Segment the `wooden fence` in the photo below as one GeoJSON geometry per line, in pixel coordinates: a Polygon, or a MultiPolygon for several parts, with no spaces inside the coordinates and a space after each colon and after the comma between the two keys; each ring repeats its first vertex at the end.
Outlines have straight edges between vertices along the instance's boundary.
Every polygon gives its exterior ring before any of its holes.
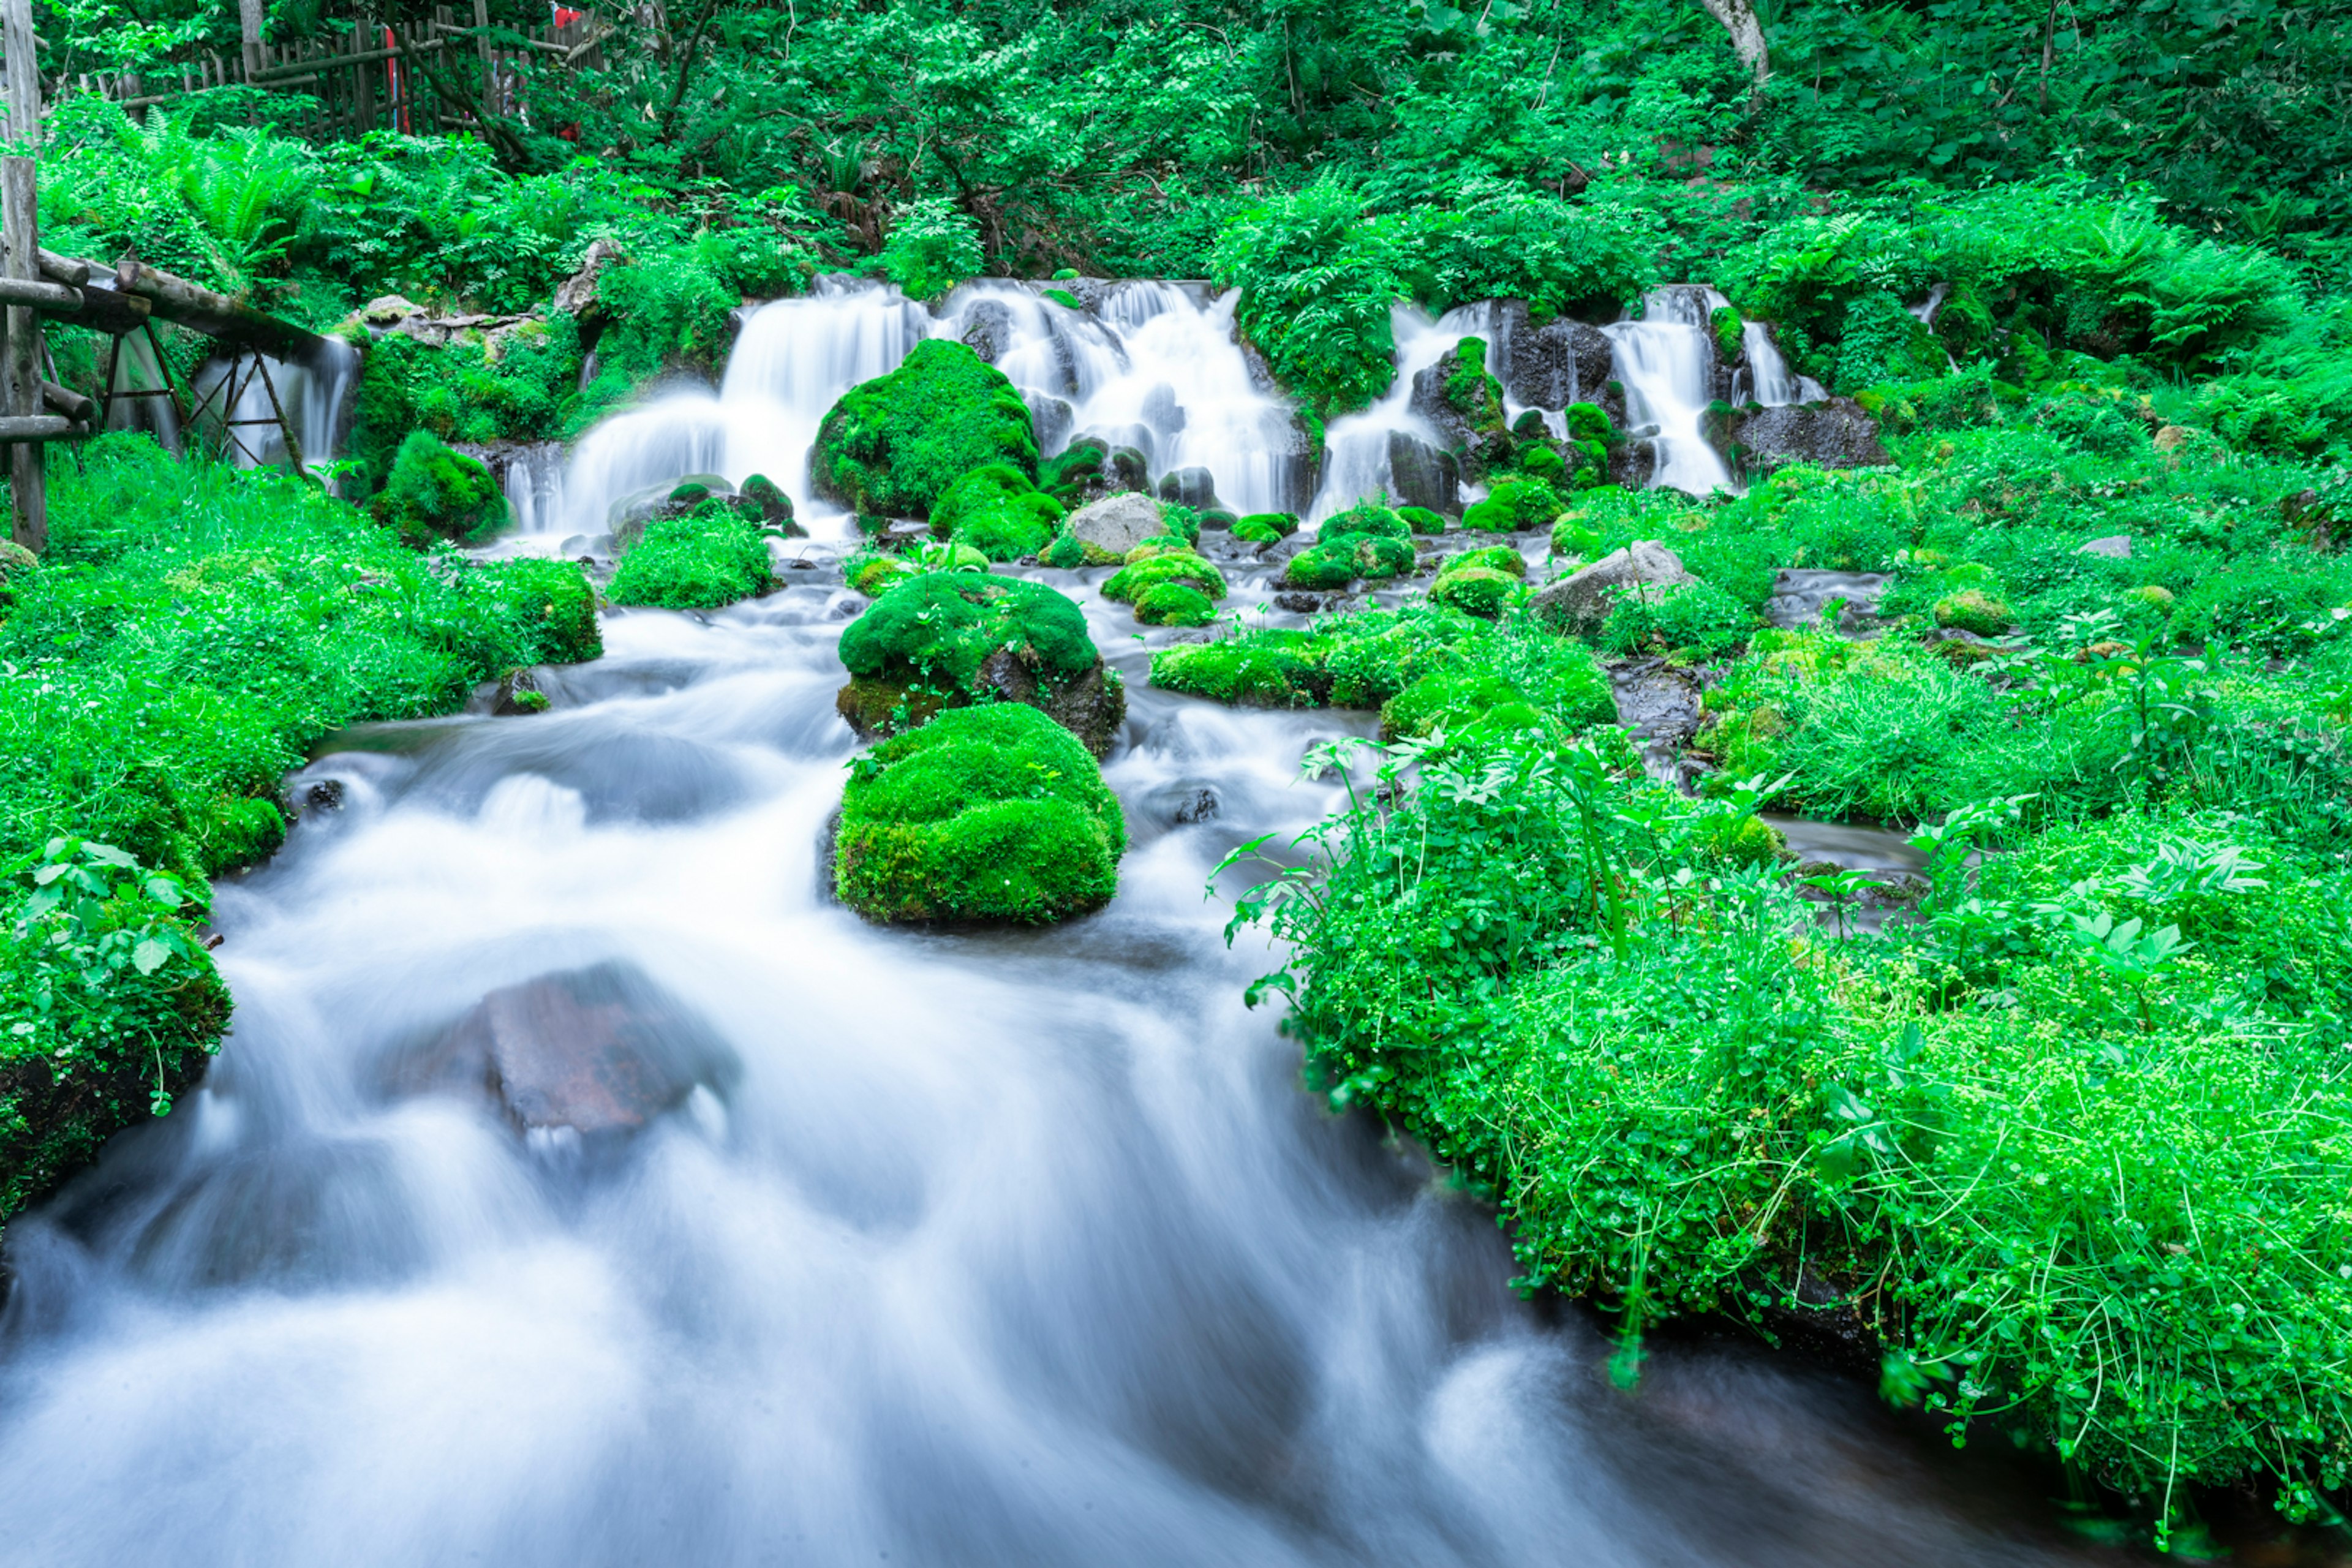
{"type": "Polygon", "coordinates": [[[467,123],[473,105],[452,101],[436,88],[434,75],[457,80],[494,114],[513,116],[520,110],[520,66],[528,59],[571,68],[600,68],[608,26],[593,13],[562,13],[571,19],[524,34],[521,49],[490,37],[486,0],[472,0],[470,24],[460,24],[454,6],[439,6],[425,32],[373,22],[356,26],[347,37],[270,44],[249,36],[242,56],[206,51],[146,72],[76,72],[55,83],[48,93],[96,93],[130,109],[166,103],[206,89],[240,83],[315,95],[328,128],[354,136],[380,127],[418,133],[457,129],[467,123]]]}

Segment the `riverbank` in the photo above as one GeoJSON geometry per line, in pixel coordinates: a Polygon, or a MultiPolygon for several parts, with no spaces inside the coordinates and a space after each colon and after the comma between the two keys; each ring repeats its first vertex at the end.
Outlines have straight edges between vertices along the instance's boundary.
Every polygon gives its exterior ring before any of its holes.
{"type": "Polygon", "coordinates": [[[262,860],[281,842],[289,818],[281,784],[319,738],[347,723],[456,711],[479,684],[521,667],[593,655],[594,597],[575,566],[544,562],[487,564],[412,551],[364,513],[289,475],[170,458],[143,436],[102,438],[52,471],[52,542],[45,560],[13,563],[0,587],[0,1221],[58,1182],[116,1130],[170,1106],[204,1071],[226,1024],[230,1001],[205,944],[209,879],[262,860]]]}

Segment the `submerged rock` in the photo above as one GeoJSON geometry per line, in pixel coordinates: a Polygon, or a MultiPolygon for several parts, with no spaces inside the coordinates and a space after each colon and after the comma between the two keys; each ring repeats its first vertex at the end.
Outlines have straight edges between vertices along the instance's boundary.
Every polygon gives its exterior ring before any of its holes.
{"type": "Polygon", "coordinates": [[[1611,553],[1537,594],[1531,605],[1541,619],[1563,630],[1586,637],[1598,633],[1620,596],[1643,585],[1668,586],[1696,582],[1675,552],[1655,541],[1642,541],[1611,553]]]}
{"type": "Polygon", "coordinates": [[[633,965],[612,962],[583,968],[556,972],[492,992],[447,1030],[417,1049],[397,1055],[386,1070],[386,1088],[397,1094],[451,1092],[483,1095],[519,1132],[569,1128],[586,1137],[605,1138],[634,1132],[685,1100],[698,1084],[724,1095],[740,1074],[739,1059],[706,1023],[633,965]]]}

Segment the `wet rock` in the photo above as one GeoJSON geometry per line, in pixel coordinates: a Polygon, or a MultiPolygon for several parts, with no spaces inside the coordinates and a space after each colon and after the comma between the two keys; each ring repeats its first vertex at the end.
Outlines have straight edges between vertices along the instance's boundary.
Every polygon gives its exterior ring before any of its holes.
{"type": "Polygon", "coordinates": [[[556,288],[551,307],[555,313],[586,317],[598,307],[598,287],[602,273],[607,267],[624,259],[618,247],[608,239],[593,240],[577,270],[556,288]]]}
{"type": "Polygon", "coordinates": [[[1277,608],[1295,614],[1307,615],[1321,614],[1343,598],[1345,594],[1329,594],[1298,590],[1285,590],[1275,595],[1273,600],[1277,608]]]}
{"type": "Polygon", "coordinates": [[[705,1023],[633,965],[615,962],[546,974],[494,992],[444,1032],[417,1047],[397,1053],[386,1065],[383,1084],[390,1094],[453,1093],[482,1096],[520,1132],[570,1128],[588,1139],[611,1139],[631,1134],[685,1100],[698,1084],[724,1096],[740,1072],[736,1056],[705,1023]]]}
{"type": "Polygon", "coordinates": [[[1815,625],[1830,602],[1843,599],[1845,603],[1837,628],[1847,637],[1862,637],[1884,626],[1874,613],[1892,575],[1886,574],[1855,573],[1819,569],[1790,569],[1776,574],[1773,595],[1764,606],[1765,618],[1773,626],[1783,629],[1815,625]]]}
{"type": "Polygon", "coordinates": [[[1146,395],[1140,405],[1140,417],[1152,430],[1157,437],[1164,437],[1179,434],[1186,427],[1188,421],[1185,412],[1177,400],[1171,385],[1162,383],[1154,385],[1146,395]]]}
{"type": "Polygon", "coordinates": [[[1726,419],[1722,437],[1741,451],[1748,476],[1759,478],[1792,462],[1805,462],[1826,468],[1878,467],[1893,462],[1879,438],[1877,424],[1852,398],[1832,397],[1811,404],[1750,409],[1726,419]]]}
{"type": "Polygon", "coordinates": [[[1673,552],[1655,541],[1642,541],[1607,555],[1537,594],[1531,605],[1540,618],[1562,630],[1584,637],[1598,632],[1620,595],[1646,587],[1665,587],[1696,581],[1673,552]]]}
{"type": "Polygon", "coordinates": [[[1533,328],[1526,302],[1507,300],[1498,306],[1497,353],[1493,368],[1511,398],[1519,404],[1556,410],[1574,402],[1598,402],[1612,374],[1613,350],[1606,333],[1588,324],[1559,318],[1533,328]]]}
{"type": "Polygon", "coordinates": [[[976,685],[997,692],[1002,699],[1036,708],[1076,735],[1097,760],[1108,756],[1124,723],[1127,707],[1124,685],[1108,680],[1101,662],[1084,674],[1065,681],[1043,683],[1033,667],[1013,649],[1000,649],[982,662],[976,685]]]}
{"type": "Polygon", "coordinates": [[[1459,516],[1462,510],[1459,467],[1454,457],[1403,431],[1391,431],[1389,440],[1392,498],[1398,504],[1417,506],[1449,515],[1459,516]]]}
{"type": "Polygon", "coordinates": [[[1620,723],[1641,743],[1647,770],[1654,776],[1670,783],[1681,783],[1682,755],[1702,723],[1702,689],[1696,678],[1685,668],[1657,658],[1613,661],[1608,668],[1620,723]]]}
{"type": "Polygon", "coordinates": [[[2128,559],[2132,554],[2131,539],[2126,535],[2112,535],[2092,540],[2078,547],[2076,553],[2117,560],[2128,559]]]}
{"type": "Polygon", "coordinates": [[[345,801],[345,786],[343,781],[332,777],[310,782],[294,793],[293,805],[298,814],[330,813],[341,810],[345,801]]]}
{"type": "Polygon", "coordinates": [[[499,680],[490,705],[492,716],[506,717],[541,713],[549,710],[551,700],[541,685],[540,671],[532,668],[520,668],[509,672],[499,680]]]}
{"type": "Polygon", "coordinates": [[[965,308],[961,342],[983,361],[993,365],[1011,349],[1015,339],[1011,310],[1003,300],[980,299],[965,308]]]}
{"type": "Polygon", "coordinates": [[[1199,511],[1221,507],[1214,490],[1213,477],[1206,468],[1191,467],[1173,470],[1162,476],[1157,488],[1160,500],[1179,503],[1199,511]]]}
{"type": "Polygon", "coordinates": [[[1071,514],[1065,527],[1083,545],[1089,545],[1114,557],[1122,557],[1137,545],[1162,531],[1160,505],[1149,496],[1125,491],[1088,504],[1071,514]]]}
{"type": "MultiPolygon", "coordinates": [[[[1630,490],[1648,488],[1655,472],[1658,454],[1649,439],[1630,437],[1608,450],[1608,482],[1630,490]]],[[[1612,423],[1622,419],[1622,399],[1621,407],[1612,412],[1612,423]]]]}
{"type": "Polygon", "coordinates": [[[1030,409],[1036,440],[1041,452],[1058,452],[1064,448],[1075,426],[1075,413],[1070,404],[1063,399],[1032,392],[1024,395],[1030,409]]]}

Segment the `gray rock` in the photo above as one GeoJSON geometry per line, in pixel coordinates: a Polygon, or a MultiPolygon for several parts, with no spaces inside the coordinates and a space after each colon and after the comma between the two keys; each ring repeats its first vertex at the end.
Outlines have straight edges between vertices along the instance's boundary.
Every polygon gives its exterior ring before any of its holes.
{"type": "Polygon", "coordinates": [[[1852,398],[1832,397],[1817,403],[1754,409],[1734,416],[1725,423],[1725,437],[1744,450],[1747,473],[1759,478],[1792,462],[1809,462],[1823,468],[1877,467],[1893,462],[1879,438],[1877,424],[1852,398]]]}
{"type": "Polygon", "coordinates": [[[684,1100],[698,1083],[724,1094],[740,1072],[736,1056],[700,1019],[631,965],[611,963],[548,974],[493,992],[439,1037],[391,1059],[385,1087],[395,1093],[455,1091],[482,1094],[519,1131],[569,1128],[593,1139],[631,1133],[684,1100]]]}
{"type": "Polygon", "coordinates": [[[1613,552],[1538,593],[1531,605],[1540,618],[1566,632],[1587,637],[1598,632],[1619,597],[1625,594],[1695,582],[1674,552],[1654,541],[1641,541],[1613,552]]]}
{"type": "Polygon", "coordinates": [[[1000,300],[981,300],[971,304],[964,312],[965,323],[961,341],[983,361],[992,365],[1011,348],[1013,339],[1013,328],[1010,308],[1000,300]]]}
{"type": "Polygon", "coordinates": [[[1041,453],[1058,453],[1065,448],[1075,425],[1074,410],[1067,401],[1031,391],[1024,397],[1031,411],[1035,439],[1041,453]]]}
{"type": "Polygon", "coordinates": [[[1149,496],[1126,491],[1088,504],[1071,515],[1066,526],[1076,540],[1116,556],[1122,556],[1140,542],[1161,532],[1161,514],[1159,503],[1149,496]]]}
{"type": "Polygon", "coordinates": [[[1489,366],[1515,402],[1556,410],[1576,402],[1598,402],[1612,374],[1613,350],[1606,334],[1585,323],[1558,318],[1536,329],[1524,301],[1506,300],[1498,304],[1495,350],[1489,366]]]}
{"type": "Polygon", "coordinates": [[[1418,506],[1455,517],[1461,513],[1458,464],[1451,454],[1439,449],[1404,431],[1392,431],[1388,438],[1392,499],[1400,504],[1418,506]]]}
{"type": "Polygon", "coordinates": [[[2095,539],[2078,547],[2076,553],[2119,560],[2129,559],[2132,554],[2131,539],[2126,535],[2113,535],[2095,539]]]}
{"type": "Polygon", "coordinates": [[[584,316],[598,303],[598,281],[605,267],[624,259],[617,246],[609,240],[600,239],[592,243],[576,272],[558,286],[553,296],[551,307],[554,313],[584,316]]]}

